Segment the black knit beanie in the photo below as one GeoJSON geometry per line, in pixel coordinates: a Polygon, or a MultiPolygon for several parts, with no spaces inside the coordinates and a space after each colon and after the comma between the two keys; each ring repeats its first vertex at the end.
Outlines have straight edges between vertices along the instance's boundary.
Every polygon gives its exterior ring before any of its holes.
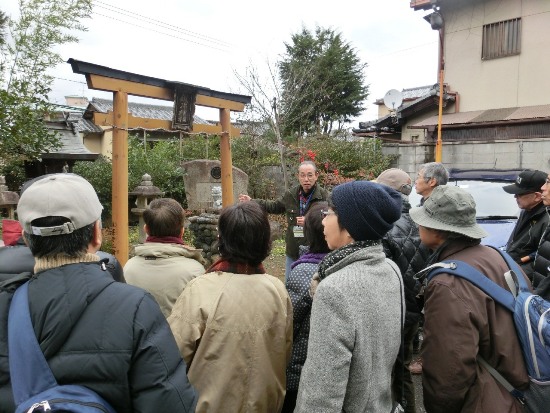
{"type": "Polygon", "coordinates": [[[393,227],[394,222],[400,218],[402,206],[402,197],[400,193],[390,187],[369,181],[354,181],[339,185],[333,189],[331,198],[338,215],[339,222],[349,233],[355,241],[374,240],[382,239],[387,232],[393,227]]]}

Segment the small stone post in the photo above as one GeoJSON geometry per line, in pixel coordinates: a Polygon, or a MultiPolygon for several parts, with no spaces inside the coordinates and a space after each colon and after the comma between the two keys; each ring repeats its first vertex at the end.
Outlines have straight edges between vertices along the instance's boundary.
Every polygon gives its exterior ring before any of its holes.
{"type": "Polygon", "coordinates": [[[19,200],[19,195],[15,192],[8,190],[6,183],[5,176],[0,176],[0,209],[6,209],[8,214],[8,219],[15,219],[15,209],[17,204],[19,200]]]}
{"type": "Polygon", "coordinates": [[[129,192],[129,196],[136,196],[136,203],[135,201],[136,208],[132,208],[131,212],[138,216],[139,220],[139,239],[140,243],[144,243],[146,238],[144,227],[143,213],[151,200],[162,196],[165,194],[158,187],[154,186],[150,175],[144,174],[140,183],[133,191],[129,192]]]}

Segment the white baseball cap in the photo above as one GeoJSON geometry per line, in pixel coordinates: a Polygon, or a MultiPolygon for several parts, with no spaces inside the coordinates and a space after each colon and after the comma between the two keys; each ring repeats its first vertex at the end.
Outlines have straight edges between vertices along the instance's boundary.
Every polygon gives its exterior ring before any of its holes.
{"type": "Polygon", "coordinates": [[[17,208],[18,220],[26,233],[42,236],[50,236],[67,234],[91,224],[100,219],[103,208],[92,185],[86,180],[78,175],[70,173],[59,173],[45,176],[35,181],[23,190],[17,208]],[[61,225],[46,227],[38,227],[31,224],[36,219],[55,216],[67,218],[69,221],[61,225]]]}

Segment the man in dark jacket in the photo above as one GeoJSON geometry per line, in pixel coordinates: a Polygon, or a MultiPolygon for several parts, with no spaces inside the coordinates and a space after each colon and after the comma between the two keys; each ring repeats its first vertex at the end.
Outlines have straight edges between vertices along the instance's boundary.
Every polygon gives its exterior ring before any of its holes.
{"type": "MultiPolygon", "coordinates": [[[[94,391],[110,403],[117,412],[194,412],[197,397],[186,376],[186,366],[181,358],[174,338],[158,305],[150,295],[141,289],[114,281],[96,254],[101,244],[101,205],[93,188],[87,181],[77,174],[54,174],[35,182],[23,192],[18,205],[18,216],[24,231],[24,236],[35,259],[35,274],[30,278],[28,291],[30,312],[34,330],[41,348],[58,383],[83,385],[94,391]]],[[[7,341],[7,320],[12,294],[29,277],[19,276],[0,283],[0,412],[11,412],[15,410],[10,380],[7,341]]]]}
{"type": "MultiPolygon", "coordinates": [[[[548,276],[550,271],[550,225],[547,225],[544,233],[540,241],[534,263],[534,278],[537,282],[532,286],[536,287],[535,293],[543,297],[548,300],[550,300],[550,277],[548,276]]],[[[549,214],[547,206],[550,206],[550,176],[549,174],[541,188],[543,202],[546,209],[546,214],[549,214]]]]}
{"type": "Polygon", "coordinates": [[[383,237],[382,242],[386,256],[397,264],[403,277],[406,308],[402,347],[395,362],[392,380],[392,391],[394,400],[402,405],[406,413],[416,413],[415,402],[414,385],[409,367],[413,356],[413,341],[418,329],[422,308],[416,297],[420,287],[418,282],[413,276],[424,268],[430,251],[421,244],[418,227],[409,216],[410,204],[407,198],[412,189],[412,182],[410,176],[403,170],[396,168],[391,168],[381,173],[376,180],[377,182],[390,187],[401,193],[403,200],[401,217],[395,223],[393,228],[383,237]]]}
{"type": "MultiPolygon", "coordinates": [[[[269,213],[276,214],[286,214],[287,228],[285,239],[286,243],[286,259],[285,280],[290,273],[292,263],[298,259],[299,255],[299,246],[305,244],[303,229],[304,217],[312,204],[319,201],[326,201],[328,197],[328,192],[316,184],[319,174],[313,161],[303,161],[298,168],[298,176],[299,184],[286,191],[284,195],[278,199],[273,201],[267,200],[253,199],[258,203],[269,213]]],[[[240,193],[239,198],[240,202],[250,201],[252,197],[240,193]]]]}
{"type": "Polygon", "coordinates": [[[548,225],[549,221],[545,206],[542,201],[541,187],[545,184],[547,173],[536,170],[524,170],[519,174],[514,183],[503,187],[503,190],[508,193],[513,194],[519,207],[522,211],[507,243],[506,251],[522,268],[535,287],[540,280],[538,276],[535,281],[533,264],[540,241],[548,225]]]}

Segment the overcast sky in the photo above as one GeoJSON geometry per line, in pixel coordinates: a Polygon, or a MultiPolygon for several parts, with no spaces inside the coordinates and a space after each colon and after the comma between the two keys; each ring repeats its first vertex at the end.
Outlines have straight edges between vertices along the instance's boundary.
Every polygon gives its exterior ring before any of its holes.
{"type": "MultiPolygon", "coordinates": [[[[261,69],[266,67],[266,61],[275,62],[284,51],[284,42],[290,42],[291,34],[300,31],[303,26],[311,30],[316,26],[335,29],[355,48],[361,61],[369,65],[365,70],[366,81],[370,86],[370,97],[365,103],[366,110],[350,125],[355,128],[358,122],[375,119],[377,115],[377,107],[372,104],[375,99],[382,98],[387,90],[437,84],[437,34],[422,17],[427,12],[414,12],[409,5],[409,0],[341,0],[337,1],[315,0],[282,0],[271,2],[252,0],[235,0],[231,2],[218,0],[99,0],[94,2],[93,19],[82,22],[88,27],[88,32],[82,33],[78,44],[64,46],[60,51],[65,61],[71,58],[139,74],[198,85],[220,91],[246,94],[235,79],[233,71],[241,73],[251,64],[261,69]]],[[[64,95],[82,95],[92,97],[112,98],[112,94],[87,89],[83,75],[73,74],[69,64],[65,63],[56,68],[54,90],[50,97],[55,103],[64,103],[64,95]]],[[[0,8],[10,15],[18,12],[17,0],[3,0],[0,8]]],[[[197,115],[209,118],[217,118],[217,113],[198,108],[197,115]]],[[[147,100],[151,103],[163,103],[155,100],[147,100]]],[[[131,97],[131,101],[144,101],[131,97]]]]}

